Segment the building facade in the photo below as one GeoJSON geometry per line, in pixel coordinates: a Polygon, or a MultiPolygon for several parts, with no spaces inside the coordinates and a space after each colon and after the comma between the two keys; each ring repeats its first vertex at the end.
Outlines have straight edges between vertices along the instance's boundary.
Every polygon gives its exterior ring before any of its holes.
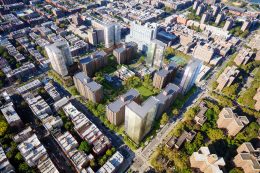
{"type": "Polygon", "coordinates": [[[89,100],[95,103],[98,103],[102,101],[103,97],[103,89],[102,85],[99,84],[94,81],[85,74],[83,72],[79,72],[73,76],[74,83],[77,90],[84,98],[89,100]]]}
{"type": "Polygon", "coordinates": [[[129,64],[134,57],[137,52],[137,44],[133,42],[131,42],[123,44],[123,46],[113,50],[113,55],[116,57],[118,65],[119,64],[129,64]]]}
{"type": "Polygon", "coordinates": [[[144,25],[140,25],[134,22],[132,24],[131,22],[130,33],[130,34],[126,36],[126,42],[133,42],[137,43],[138,47],[138,49],[144,52],[147,52],[148,48],[148,45],[152,42],[150,41],[156,38],[157,30],[157,24],[153,23],[152,24],[148,23],[144,25]]]}
{"type": "Polygon", "coordinates": [[[151,129],[156,115],[157,113],[158,105],[159,101],[154,97],[149,97],[147,100],[140,105],[136,103],[133,101],[126,105],[125,110],[125,130],[128,136],[136,143],[140,143],[140,142],[148,133],[151,129]]]}
{"type": "Polygon", "coordinates": [[[221,167],[225,166],[225,162],[223,158],[221,157],[219,157],[215,154],[211,154],[209,148],[207,147],[201,147],[198,152],[194,152],[190,157],[190,164],[192,168],[196,168],[200,170],[201,172],[210,173],[223,173],[223,171],[221,169],[221,167]]]}
{"type": "Polygon", "coordinates": [[[114,46],[114,45],[118,45],[120,43],[121,37],[121,29],[119,25],[115,24],[106,24],[108,25],[104,25],[104,38],[105,46],[106,48],[110,48],[114,46]]]}
{"type": "MultiPolygon", "coordinates": [[[[259,156],[257,159],[257,155],[258,157],[260,153],[260,148],[254,148],[252,144],[250,142],[246,142],[242,144],[237,148],[237,153],[238,153],[235,157],[233,161],[234,162],[236,167],[238,167],[242,168],[245,173],[259,173],[260,171],[260,163],[259,156]]],[[[260,142],[259,140],[258,142],[260,142]]]]}
{"type": "Polygon", "coordinates": [[[154,74],[153,81],[153,86],[156,88],[161,89],[165,87],[168,83],[172,81],[176,71],[177,67],[178,66],[174,63],[170,63],[167,67],[167,68],[159,70],[159,71],[154,74]]]}
{"type": "Polygon", "coordinates": [[[50,60],[52,67],[59,75],[64,76],[68,75],[68,71],[67,67],[73,64],[72,56],[70,50],[68,42],[63,41],[59,41],[45,47],[45,49],[50,60]]]}
{"type": "Polygon", "coordinates": [[[161,68],[161,67],[163,63],[164,55],[164,51],[167,45],[164,43],[160,41],[155,39],[156,40],[152,40],[150,44],[149,43],[148,48],[147,55],[145,59],[147,65],[157,68],[161,68]]]}
{"type": "Polygon", "coordinates": [[[193,58],[187,65],[184,72],[181,82],[180,86],[181,88],[181,92],[182,94],[186,94],[191,88],[193,86],[200,71],[200,69],[202,65],[202,61],[198,60],[200,59],[193,58]]]}
{"type": "Polygon", "coordinates": [[[109,122],[117,126],[123,123],[125,119],[125,105],[131,102],[132,101],[139,103],[139,95],[140,95],[138,91],[134,89],[130,89],[128,92],[121,96],[120,97],[119,99],[107,105],[106,110],[107,120],[108,118],[109,122]]]}
{"type": "Polygon", "coordinates": [[[219,129],[220,128],[226,129],[229,136],[236,136],[236,134],[240,132],[249,122],[249,121],[246,116],[239,116],[232,111],[232,109],[227,107],[228,108],[223,108],[221,112],[219,113],[219,117],[217,121],[217,125],[219,129]]]}
{"type": "Polygon", "coordinates": [[[79,60],[79,67],[87,76],[92,77],[96,71],[105,66],[108,64],[108,60],[107,53],[103,51],[98,51],[89,56],[85,57],[79,60]]]}

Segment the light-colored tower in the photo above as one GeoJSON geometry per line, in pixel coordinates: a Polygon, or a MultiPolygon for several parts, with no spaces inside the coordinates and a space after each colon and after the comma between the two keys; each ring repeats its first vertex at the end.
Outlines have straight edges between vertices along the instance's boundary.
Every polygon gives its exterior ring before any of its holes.
{"type": "Polygon", "coordinates": [[[134,22],[132,24],[131,22],[130,33],[130,34],[126,36],[126,42],[133,42],[137,43],[138,47],[138,49],[142,51],[147,52],[148,46],[151,42],[151,40],[152,40],[156,38],[157,30],[157,24],[155,23],[146,23],[145,25],[141,25],[134,22]]]}
{"type": "Polygon", "coordinates": [[[207,12],[205,12],[202,16],[200,23],[203,24],[206,22],[208,22],[209,18],[210,18],[210,14],[207,12]]]}
{"type": "Polygon", "coordinates": [[[193,9],[194,10],[196,11],[200,3],[200,1],[196,0],[195,2],[194,0],[193,9]]]}
{"type": "Polygon", "coordinates": [[[225,17],[223,13],[219,13],[216,18],[215,23],[218,25],[221,23],[224,18],[225,17]]]}
{"type": "Polygon", "coordinates": [[[196,15],[200,16],[204,11],[205,7],[205,5],[204,4],[200,4],[197,9],[196,11],[196,15]]]}
{"type": "Polygon", "coordinates": [[[231,29],[233,25],[233,20],[234,19],[231,18],[227,19],[225,24],[223,28],[223,30],[227,31],[231,29]]]}
{"type": "Polygon", "coordinates": [[[251,22],[251,21],[247,19],[248,20],[245,20],[241,28],[242,31],[244,31],[250,28],[251,22]]]}
{"type": "Polygon", "coordinates": [[[158,40],[153,40],[148,47],[147,56],[145,60],[147,65],[152,66],[156,68],[161,68],[163,62],[164,56],[163,57],[165,49],[167,45],[164,43],[158,40]]]}
{"type": "Polygon", "coordinates": [[[73,64],[73,62],[69,46],[68,42],[64,41],[59,41],[45,47],[46,52],[50,60],[52,67],[56,72],[62,76],[64,76],[68,75],[67,65],[68,66],[69,66],[73,64]]]}
{"type": "Polygon", "coordinates": [[[213,11],[213,13],[212,13],[215,18],[219,13],[220,11],[220,7],[217,3],[217,5],[215,5],[212,7],[213,11]]]}
{"type": "Polygon", "coordinates": [[[119,44],[121,39],[121,29],[119,25],[113,24],[109,24],[104,26],[104,35],[105,47],[108,48],[113,47],[115,45],[119,44]]]}
{"type": "Polygon", "coordinates": [[[135,143],[139,143],[149,132],[151,129],[157,112],[159,101],[159,100],[154,97],[149,97],[145,102],[140,105],[133,101],[126,105],[125,110],[125,130],[127,134],[135,143]]]}
{"type": "Polygon", "coordinates": [[[200,71],[201,65],[202,67],[202,61],[198,59],[194,58],[187,64],[187,65],[185,69],[184,76],[183,74],[182,80],[180,85],[182,94],[186,94],[191,88],[193,86],[200,71]]]}

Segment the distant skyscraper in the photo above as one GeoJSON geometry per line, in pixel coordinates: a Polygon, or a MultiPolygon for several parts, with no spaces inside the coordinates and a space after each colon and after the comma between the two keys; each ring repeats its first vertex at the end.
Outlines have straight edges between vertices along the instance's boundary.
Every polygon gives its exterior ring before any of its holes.
{"type": "Polygon", "coordinates": [[[134,42],[138,44],[138,49],[144,52],[147,52],[148,46],[150,43],[151,45],[151,40],[155,39],[156,38],[157,30],[157,24],[155,23],[149,24],[151,23],[147,23],[144,25],[140,25],[134,22],[131,25],[130,30],[130,34],[126,36],[126,42],[134,42]]]}
{"type": "Polygon", "coordinates": [[[104,35],[105,47],[108,48],[109,48],[120,43],[121,37],[121,29],[119,25],[113,24],[109,24],[104,26],[104,35]]]}
{"type": "Polygon", "coordinates": [[[149,97],[145,102],[140,105],[133,101],[126,105],[125,110],[125,130],[128,136],[136,143],[138,143],[148,134],[152,127],[158,108],[159,100],[154,97],[149,97]]]}
{"type": "Polygon", "coordinates": [[[62,76],[64,76],[68,75],[67,65],[68,66],[69,66],[73,64],[73,62],[69,46],[68,42],[64,41],[59,41],[45,47],[45,49],[50,60],[52,67],[56,72],[62,76]]]}
{"type": "Polygon", "coordinates": [[[185,69],[184,76],[183,74],[182,80],[180,85],[182,94],[186,94],[191,88],[193,86],[198,75],[201,67],[202,65],[202,61],[198,59],[194,58],[187,64],[187,65],[185,69]]]}

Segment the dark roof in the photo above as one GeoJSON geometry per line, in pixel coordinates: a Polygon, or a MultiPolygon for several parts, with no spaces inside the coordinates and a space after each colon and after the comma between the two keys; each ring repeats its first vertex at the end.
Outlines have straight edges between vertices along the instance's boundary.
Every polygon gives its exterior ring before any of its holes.
{"type": "Polygon", "coordinates": [[[109,104],[108,107],[111,111],[116,112],[120,111],[120,109],[131,101],[135,98],[139,96],[140,95],[138,91],[134,89],[130,89],[128,92],[121,96],[115,101],[109,104]]]}

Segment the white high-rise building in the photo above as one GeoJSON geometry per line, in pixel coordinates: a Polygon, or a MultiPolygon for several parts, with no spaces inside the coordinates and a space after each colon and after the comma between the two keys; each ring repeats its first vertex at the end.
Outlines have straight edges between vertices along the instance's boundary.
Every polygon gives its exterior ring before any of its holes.
{"type": "Polygon", "coordinates": [[[109,25],[104,25],[104,35],[105,47],[108,48],[109,48],[120,43],[121,37],[121,27],[119,25],[115,24],[107,24],[109,25]]]}
{"type": "Polygon", "coordinates": [[[68,71],[67,66],[69,66],[73,64],[73,62],[69,46],[68,42],[64,41],[59,41],[45,47],[47,54],[51,63],[52,67],[56,72],[62,76],[64,76],[68,75],[68,71]]]}
{"type": "Polygon", "coordinates": [[[155,23],[146,23],[145,25],[141,25],[134,22],[132,24],[131,22],[130,33],[130,34],[126,36],[126,42],[134,42],[138,44],[138,49],[145,52],[148,50],[148,45],[151,44],[151,41],[156,38],[157,30],[157,24],[155,23]]]}
{"type": "Polygon", "coordinates": [[[185,69],[184,76],[183,74],[182,80],[180,85],[182,94],[186,94],[191,88],[193,86],[200,71],[201,65],[202,67],[202,61],[198,59],[194,58],[187,64],[187,65],[185,69]]]}
{"type": "Polygon", "coordinates": [[[160,41],[155,39],[156,40],[152,40],[148,47],[147,56],[145,60],[147,65],[152,66],[157,68],[161,68],[161,67],[163,63],[164,55],[164,51],[167,45],[164,43],[160,41]]]}
{"type": "Polygon", "coordinates": [[[139,143],[148,133],[151,129],[158,109],[159,100],[154,97],[149,97],[145,102],[140,105],[133,101],[126,105],[125,110],[125,130],[127,134],[135,143],[139,143]]]}

